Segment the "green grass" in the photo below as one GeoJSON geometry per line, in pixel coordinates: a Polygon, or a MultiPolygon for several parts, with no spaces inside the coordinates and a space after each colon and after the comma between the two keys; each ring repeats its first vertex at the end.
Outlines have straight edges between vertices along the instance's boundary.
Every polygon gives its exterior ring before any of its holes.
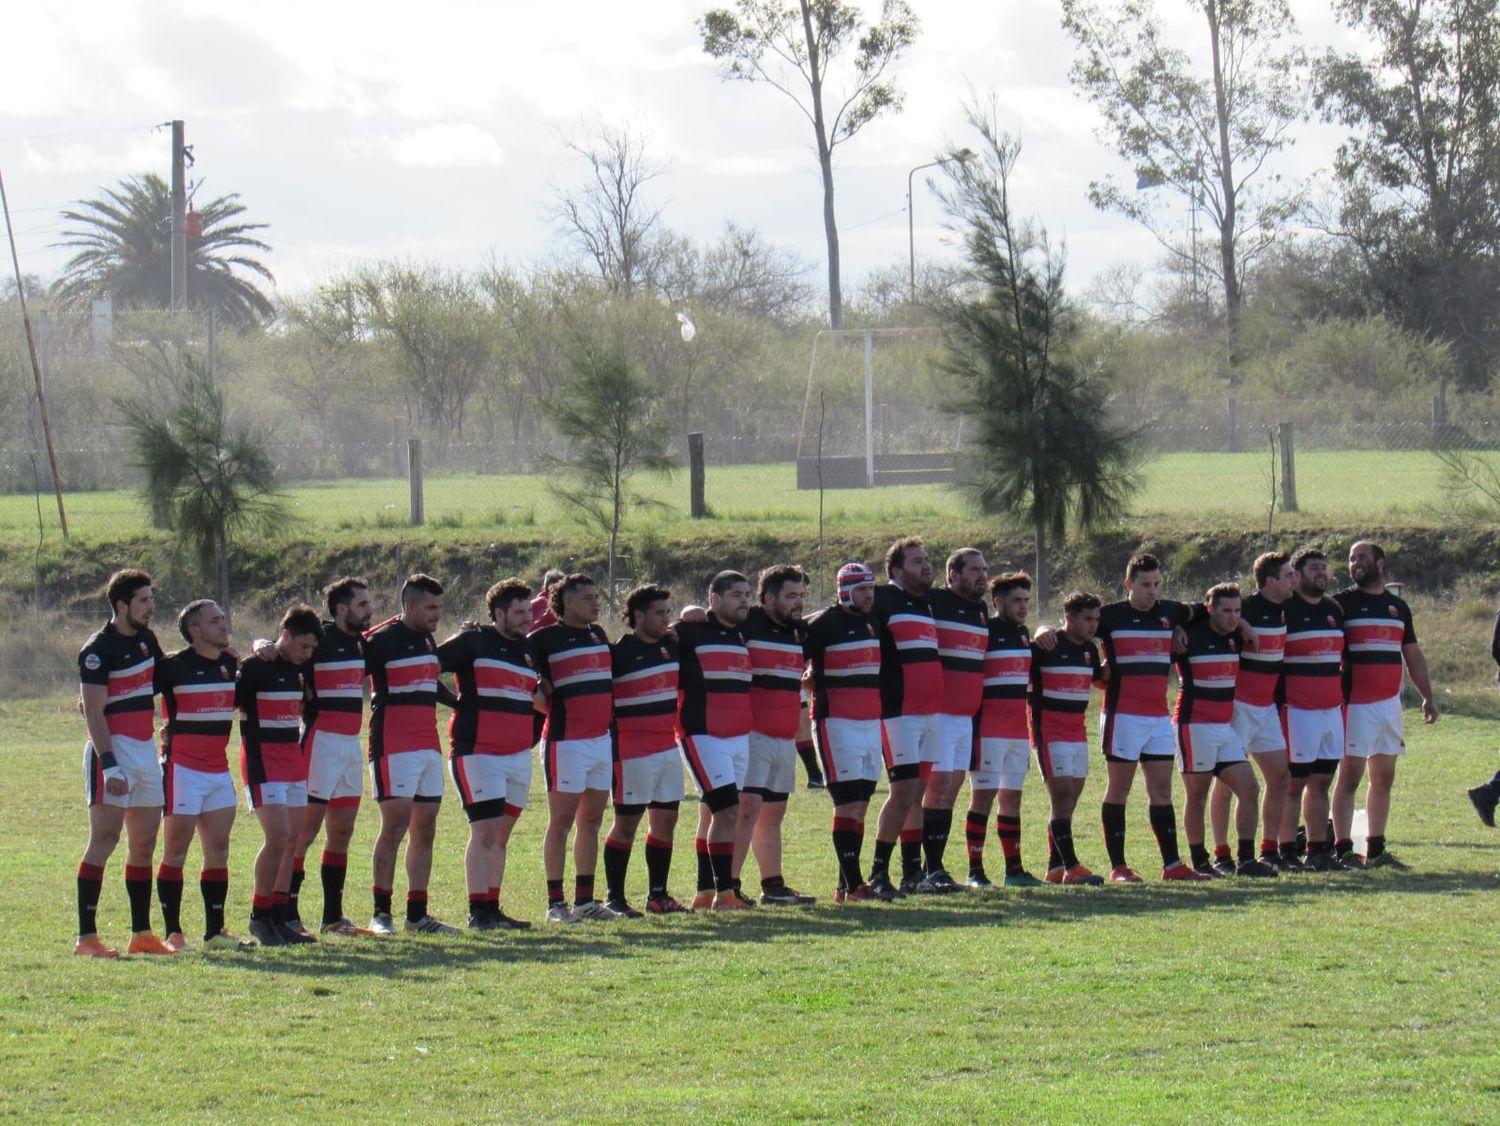
{"type": "MultiPolygon", "coordinates": [[[[1485,1122],[1500,1119],[1500,835],[1479,826],[1461,790],[1493,769],[1500,724],[1451,717],[1412,733],[1389,836],[1415,870],[1182,886],[1046,890],[866,907],[665,919],[445,940],[328,941],[312,948],[104,963],[71,958],[73,874],[85,835],[76,766],[82,727],[67,695],[1,704],[0,882],[9,911],[0,967],[0,1113],[27,1119],[344,1120],[378,1117],[523,1121],[1261,1122],[1284,1121],[1485,1122]]],[[[799,791],[790,806],[786,874],[794,884],[827,896],[832,883],[826,797],[799,791]]],[[[541,916],[539,794],[515,835],[505,903],[515,915],[541,916]]],[[[442,810],[432,907],[450,918],[462,912],[462,813],[451,799],[442,810]]],[[[242,814],[232,854],[231,925],[243,931],[256,827],[242,814]]],[[[105,937],[122,941],[126,916],[116,856],[100,912],[105,937]]],[[[361,912],[373,817],[366,807],[354,848],[349,901],[361,912]]],[[[1033,774],[1025,808],[1027,857],[1039,866],[1044,802],[1033,774]]],[[[1131,811],[1131,857],[1144,870],[1152,850],[1138,793],[1131,811]]],[[[686,892],[694,874],[687,827],[679,828],[674,887],[686,892]]],[[[1078,838],[1085,862],[1102,861],[1100,841],[1084,813],[1078,838]]],[[[196,927],[200,910],[190,882],[184,918],[196,927]]],[[[1101,781],[1094,777],[1081,808],[1096,811],[1101,781]]],[[[638,897],[645,872],[636,856],[631,887],[638,897]]]]}
{"type": "MultiPolygon", "coordinates": [[[[1417,451],[1299,454],[1297,472],[1298,514],[1276,513],[1277,527],[1396,521],[1429,526],[1446,521],[1441,468],[1431,455],[1417,451]]],[[[687,515],[687,476],[638,479],[640,493],[667,506],[633,515],[632,527],[666,539],[689,537],[732,526],[738,535],[761,529],[783,536],[817,533],[818,492],[795,489],[795,469],[789,464],[709,467],[705,493],[716,520],[694,523],[687,515]]],[[[462,540],[480,534],[501,540],[575,537],[577,526],[568,510],[547,490],[545,478],[522,475],[432,475],[425,486],[426,533],[439,540],[462,540]]],[[[1131,514],[1139,519],[1184,517],[1253,528],[1265,525],[1269,488],[1267,459],[1261,454],[1168,454],[1147,462],[1131,514]]],[[[292,485],[286,489],[293,533],[338,539],[396,539],[408,531],[409,487],[402,478],[340,480],[292,485]]],[[[970,519],[975,515],[960,494],[942,485],[838,491],[825,493],[825,527],[832,534],[970,519]]],[[[79,543],[113,541],[149,531],[139,498],[127,491],[68,494],[66,498],[72,535],[79,543]]],[[[37,544],[37,516],[34,498],[23,495],[0,496],[0,543],[21,550],[37,544]]],[[[43,523],[52,542],[57,539],[56,507],[44,496],[43,523]]]]}

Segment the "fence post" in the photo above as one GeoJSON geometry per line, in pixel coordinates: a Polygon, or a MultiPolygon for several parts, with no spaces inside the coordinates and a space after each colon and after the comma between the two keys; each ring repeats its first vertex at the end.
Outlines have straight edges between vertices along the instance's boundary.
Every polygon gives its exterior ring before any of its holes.
{"type": "Polygon", "coordinates": [[[691,517],[695,519],[706,518],[705,484],[704,437],[701,432],[688,433],[688,447],[690,466],[690,501],[691,517]]]}
{"type": "Polygon", "coordinates": [[[1446,423],[1443,397],[1435,394],[1432,398],[1432,426],[1434,437],[1439,437],[1446,423]]]}
{"type": "Polygon", "coordinates": [[[407,444],[410,491],[410,523],[414,526],[424,525],[423,492],[423,483],[421,459],[421,438],[409,438],[407,444]]]}
{"type": "Polygon", "coordinates": [[[1228,398],[1227,431],[1227,452],[1235,452],[1237,448],[1237,397],[1231,394],[1228,398]]]}
{"type": "Polygon", "coordinates": [[[1298,511],[1296,492],[1293,423],[1283,422],[1278,425],[1278,446],[1280,451],[1282,483],[1282,511],[1289,513],[1298,511]]]}

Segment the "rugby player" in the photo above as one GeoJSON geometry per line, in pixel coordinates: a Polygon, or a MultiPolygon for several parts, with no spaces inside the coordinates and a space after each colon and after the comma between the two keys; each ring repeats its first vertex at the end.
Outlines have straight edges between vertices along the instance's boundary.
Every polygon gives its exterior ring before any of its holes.
{"type": "Polygon", "coordinates": [[[224,916],[228,884],[228,849],[237,801],[226,755],[234,720],[238,662],[229,652],[228,618],[217,604],[207,599],[190,602],[178,616],[178,629],[189,646],[165,657],[154,670],[166,722],[163,734],[161,762],[165,800],[162,861],[157,871],[157,889],[167,944],[180,951],[187,946],[180,919],[184,882],[183,868],[195,831],[199,839],[203,862],[199,883],[205,914],[204,948],[237,949],[251,944],[226,932],[224,916]]]}
{"type": "MultiPolygon", "coordinates": [[[[1500,802],[1500,771],[1497,771],[1488,782],[1467,789],[1467,794],[1481,823],[1491,828],[1495,828],[1495,811],[1500,802]]],[[[1500,666],[1500,612],[1497,612],[1492,629],[1491,646],[1491,658],[1500,666]]],[[[1500,671],[1497,671],[1497,681],[1500,681],[1500,671]]]]}
{"type": "Polygon", "coordinates": [[[1185,787],[1184,826],[1194,870],[1213,879],[1223,874],[1213,867],[1205,843],[1204,812],[1215,778],[1239,801],[1236,822],[1238,853],[1235,874],[1250,877],[1276,877],[1278,870],[1256,858],[1258,786],[1233,722],[1236,683],[1239,672],[1241,642],[1238,636],[1242,601],[1239,586],[1224,582],[1209,589],[1205,597],[1206,614],[1198,617],[1187,629],[1184,649],[1174,657],[1180,683],[1173,716],[1178,748],[1178,763],[1185,787]]]}
{"type": "Polygon", "coordinates": [[[988,573],[986,559],[978,549],[964,546],[951,554],[946,563],[946,587],[929,592],[928,599],[936,622],[943,687],[941,705],[937,719],[937,751],[923,789],[921,821],[925,871],[919,890],[948,893],[960,887],[944,866],[944,854],[952,828],[954,804],[974,754],[975,722],[983,700],[985,654],[988,641],[988,615],[984,602],[988,573]]]}
{"type": "Polygon", "coordinates": [[[681,619],[672,626],[678,640],[679,678],[678,736],[701,798],[695,842],[699,868],[698,887],[693,903],[694,909],[737,910],[755,906],[737,887],[731,872],[741,787],[747,774],[749,754],[751,661],[741,629],[749,611],[750,591],[748,579],[736,571],[717,573],[710,582],[708,615],[704,621],[681,619]]]}
{"type": "Polygon", "coordinates": [[[543,765],[548,804],[548,819],[543,844],[549,922],[573,924],[587,919],[611,919],[617,917],[595,895],[595,871],[604,808],[609,798],[612,769],[611,723],[612,705],[612,666],[608,639],[598,623],[600,594],[591,576],[573,572],[551,588],[550,610],[559,620],[531,634],[547,717],[542,736],[543,765]],[[568,837],[576,826],[573,854],[575,872],[574,903],[570,907],[563,890],[568,837]]]}
{"type": "Polygon", "coordinates": [[[542,577],[540,590],[531,601],[529,632],[533,632],[548,625],[555,624],[558,619],[550,606],[551,590],[566,577],[562,571],[555,569],[548,569],[542,577]]]}
{"type": "Polygon", "coordinates": [[[322,623],[322,636],[310,662],[310,690],[302,711],[302,747],[308,763],[308,797],[294,852],[288,926],[300,928],[300,896],[306,853],[326,825],[327,835],[320,859],[320,880],[323,892],[321,932],[345,935],[370,935],[371,930],[356,926],[345,914],[343,903],[349,849],[363,792],[364,761],[360,741],[364,707],[365,645],[363,634],[371,626],[372,606],[366,579],[342,576],[323,589],[328,616],[322,623]]]}
{"type": "Polygon", "coordinates": [[[1307,834],[1307,868],[1322,871],[1346,869],[1327,839],[1330,785],[1344,751],[1343,701],[1340,670],[1344,652],[1343,611],[1327,594],[1327,556],[1317,548],[1304,548],[1291,557],[1291,564],[1298,577],[1295,593],[1283,606],[1286,629],[1281,695],[1285,711],[1289,764],[1289,795],[1280,826],[1280,850],[1284,858],[1295,861],[1300,853],[1295,834],[1299,803],[1307,834]]]}
{"type": "Polygon", "coordinates": [[[395,934],[392,905],[397,854],[406,840],[405,867],[408,880],[405,931],[423,934],[457,934],[458,929],[430,915],[428,892],[436,827],[444,789],[443,766],[436,720],[436,703],[453,699],[442,679],[433,635],[443,616],[443,585],[436,579],[420,572],[407,577],[400,591],[401,615],[378,626],[366,636],[365,663],[371,686],[370,769],[381,820],[372,856],[372,932],[383,935],[395,934]]]}
{"type": "Polygon", "coordinates": [[[874,572],[861,563],[847,563],[837,573],[837,602],[809,619],[804,644],[811,672],[813,734],[822,762],[827,791],[833,802],[832,841],[839,872],[835,903],[895,899],[898,893],[887,882],[879,893],[863,879],[861,861],[866,813],[879,776],[881,752],[880,679],[881,647],[870,614],[873,607],[876,578],[874,572]]]}
{"type": "Polygon", "coordinates": [[[1031,597],[1031,578],[1024,572],[1011,572],[997,576],[987,584],[995,615],[989,617],[982,671],[982,696],[980,712],[974,724],[973,749],[969,766],[971,794],[965,829],[969,867],[967,886],[981,889],[993,887],[983,865],[987,818],[998,797],[996,829],[1006,867],[1003,882],[1006,887],[1035,887],[1043,883],[1025,869],[1021,855],[1021,804],[1023,783],[1029,768],[1027,697],[1031,677],[1032,651],[1026,623],[1031,597]]]}
{"type": "Polygon", "coordinates": [[[629,918],[641,915],[627,899],[625,884],[631,852],[642,816],[648,819],[645,853],[648,887],[646,907],[653,914],[681,913],[688,910],[669,893],[668,884],[676,824],[685,790],[682,756],[676,734],[679,679],[676,638],[671,634],[671,591],[648,583],[629,592],[621,615],[630,630],[612,646],[614,726],[614,819],[603,846],[608,898],[605,905],[617,915],[629,918]]]}
{"type": "Polygon", "coordinates": [[[932,568],[921,539],[909,536],[891,544],[884,559],[888,583],[876,588],[871,616],[881,643],[880,687],[881,691],[882,747],[890,785],[888,796],[879,814],[869,884],[881,896],[896,890],[889,879],[889,862],[898,840],[902,843],[902,893],[923,887],[921,794],[923,789],[923,763],[935,764],[938,754],[937,712],[942,701],[943,686],[936,623],[927,597],[932,581],[932,568]]]}
{"type": "Polygon", "coordinates": [[[1101,885],[1105,880],[1078,862],[1072,834],[1072,818],[1086,781],[1089,757],[1085,721],[1092,685],[1103,682],[1105,676],[1094,639],[1099,624],[1101,600],[1092,593],[1074,591],[1064,599],[1064,630],[1052,633],[1050,648],[1033,644],[1029,702],[1031,739],[1051,802],[1047,882],[1057,884],[1101,885]]]}
{"type": "MultiPolygon", "coordinates": [[[[1110,881],[1137,884],[1142,878],[1126,861],[1126,803],[1138,769],[1145,778],[1150,823],[1162,857],[1163,879],[1192,881],[1207,878],[1180,860],[1172,793],[1175,741],[1166,701],[1174,632],[1187,624],[1193,612],[1185,604],[1160,598],[1161,568],[1156,556],[1143,552],[1129,558],[1125,579],[1127,598],[1101,607],[1098,634],[1103,646],[1107,680],[1101,711],[1101,736],[1109,780],[1100,810],[1104,837],[1111,865],[1110,881]]],[[[1039,635],[1036,643],[1044,649],[1051,641],[1039,635]]]]}
{"type": "MultiPolygon", "coordinates": [[[[1261,554],[1252,565],[1257,591],[1242,601],[1240,621],[1251,634],[1241,650],[1235,689],[1232,723],[1242,745],[1260,772],[1264,787],[1260,813],[1261,836],[1258,859],[1264,864],[1286,871],[1301,867],[1298,861],[1280,854],[1278,835],[1288,795],[1289,775],[1282,711],[1278,701],[1286,637],[1284,606],[1296,587],[1297,575],[1286,552],[1278,551],[1261,554]]],[[[1215,849],[1214,869],[1221,874],[1231,874],[1237,866],[1232,860],[1227,832],[1232,794],[1226,785],[1215,783],[1209,803],[1215,849]]]]}
{"type": "Polygon", "coordinates": [[[1437,722],[1438,714],[1423,651],[1418,643],[1409,605],[1385,585],[1385,553],[1378,544],[1361,540],[1350,547],[1348,565],[1354,586],[1333,596],[1342,610],[1345,651],[1343,676],[1346,726],[1344,753],[1331,794],[1336,853],[1352,866],[1407,868],[1386,850],[1386,829],[1398,756],[1405,753],[1400,694],[1403,662],[1421,699],[1424,725],[1437,722]],[[1368,762],[1367,847],[1363,859],[1354,855],[1351,830],[1355,796],[1368,762]]]}
{"type": "Polygon", "coordinates": [[[286,924],[296,825],[300,824],[307,791],[307,764],[297,740],[301,711],[306,692],[305,667],[321,639],[321,622],[313,609],[299,605],[288,610],[282,619],[273,657],[249,656],[241,665],[235,696],[241,733],[240,766],[248,806],[260,822],[264,840],[254,862],[254,887],[249,928],[251,937],[265,947],[316,941],[312,936],[286,924]]]}
{"type": "Polygon", "coordinates": [[[449,725],[450,771],[471,829],[465,855],[470,930],[526,929],[530,924],[505,914],[500,905],[508,843],[516,823],[527,804],[532,772],[533,721],[537,681],[536,657],[527,634],[531,616],[531,588],[514,577],[491,586],[484,596],[490,624],[466,627],[437,646],[437,655],[441,671],[454,674],[458,690],[449,725]]]}
{"type": "Polygon", "coordinates": [[[799,566],[781,565],[765,568],[758,576],[755,605],[749,609],[742,629],[751,659],[749,759],[741,792],[731,874],[737,888],[746,856],[752,849],[761,875],[761,904],[776,906],[797,906],[815,903],[815,897],[802,895],[787,885],[782,874],[782,827],[790,793],[796,782],[796,736],[802,713],[801,678],[805,666],[803,608],[809,578],[799,566]]]}
{"type": "Polygon", "coordinates": [[[118,951],[104,944],[97,934],[96,914],[106,865],[124,830],[127,838],[125,884],[130,907],[132,936],[128,953],[171,954],[176,951],[151,931],[150,913],[152,864],[164,800],[162,774],[154,741],[153,708],[155,665],[164,655],[150,625],[156,607],[150,576],[141,570],[122,570],[111,575],[105,592],[112,618],[85,643],[78,656],[82,707],[88,735],[82,757],[89,816],[89,838],[77,874],[78,936],[75,955],[117,958],[118,951]]]}

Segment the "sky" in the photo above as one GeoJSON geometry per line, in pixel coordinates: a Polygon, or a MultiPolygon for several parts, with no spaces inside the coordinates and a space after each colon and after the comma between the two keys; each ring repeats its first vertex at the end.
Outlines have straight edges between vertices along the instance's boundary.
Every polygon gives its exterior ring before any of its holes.
{"type": "MultiPolygon", "coordinates": [[[[564,251],[550,208],[557,191],[580,184],[584,171],[566,145],[600,119],[648,138],[648,156],[664,170],[647,191],[669,228],[711,242],[730,220],[807,259],[814,285],[824,270],[820,186],[810,126],[785,96],[766,86],[723,81],[700,45],[696,22],[710,4],[661,0],[443,0],[425,5],[374,0],[258,0],[253,4],[190,0],[74,0],[66,5],[12,5],[0,56],[0,155],[23,271],[50,279],[64,264],[59,210],[135,172],[170,173],[170,118],[185,120],[203,200],[236,191],[274,249],[266,260],[286,294],[374,260],[393,257],[467,268],[495,259],[523,266],[564,251]]],[[[997,96],[1001,123],[1024,144],[1013,190],[1017,205],[1066,242],[1075,284],[1121,262],[1149,266],[1160,257],[1153,237],[1121,216],[1097,212],[1087,200],[1088,182],[1106,173],[1133,177],[1097,135],[1098,115],[1068,84],[1073,47],[1059,27],[1060,0],[914,0],[922,34],[894,72],[905,94],[904,111],[874,121],[836,154],[836,189],[846,290],[869,271],[907,261],[907,173],[950,142],[967,143],[962,103],[974,91],[997,96]]],[[[913,216],[918,257],[947,258],[956,253],[924,173],[917,173],[913,216]]],[[[1339,133],[1310,122],[1278,167],[1294,177],[1326,169],[1339,133]]],[[[1352,45],[1322,4],[1293,0],[1307,45],[1352,45]]],[[[1187,0],[1157,0],[1184,48],[1202,37],[1187,0]]]]}

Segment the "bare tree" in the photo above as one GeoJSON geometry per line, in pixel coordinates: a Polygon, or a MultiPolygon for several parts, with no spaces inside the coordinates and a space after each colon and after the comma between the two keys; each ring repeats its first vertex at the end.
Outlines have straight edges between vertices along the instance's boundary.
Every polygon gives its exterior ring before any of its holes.
{"type": "Polygon", "coordinates": [[[835,212],[832,160],[834,150],[886,110],[900,110],[902,95],[886,73],[916,37],[919,21],[905,0],[882,0],[879,21],[864,24],[859,7],[839,0],[800,0],[793,6],[775,0],[736,0],[733,8],[711,9],[698,23],[704,51],[721,62],[721,75],[727,79],[766,83],[792,100],[813,128],[823,187],[823,217],[827,250],[830,327],[843,328],[839,241],[835,212]],[[841,85],[829,88],[829,77],[840,69],[841,85]]]}

